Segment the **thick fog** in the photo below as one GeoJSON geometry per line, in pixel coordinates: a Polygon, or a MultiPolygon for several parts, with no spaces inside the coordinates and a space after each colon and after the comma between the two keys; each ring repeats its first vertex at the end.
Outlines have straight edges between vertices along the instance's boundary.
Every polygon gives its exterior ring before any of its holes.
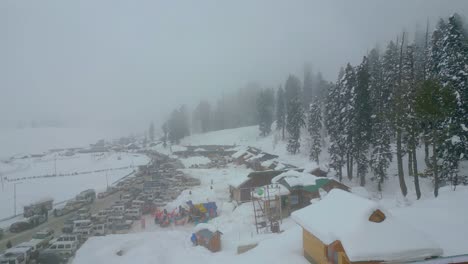
{"type": "Polygon", "coordinates": [[[190,106],[205,98],[214,100],[223,94],[254,81],[266,87],[276,87],[285,81],[290,72],[301,76],[304,63],[310,63],[315,71],[321,71],[327,80],[335,81],[339,67],[347,62],[358,63],[366,52],[376,44],[395,38],[403,29],[413,32],[417,23],[424,28],[428,18],[433,25],[437,18],[455,12],[464,15],[468,14],[468,1],[391,0],[291,1],[252,0],[232,1],[127,1],[105,0],[69,1],[55,0],[30,1],[2,0],[0,4],[0,120],[4,127],[34,121],[53,123],[71,127],[78,126],[118,127],[127,132],[140,132],[153,120],[158,124],[172,109],[183,103],[190,106]]]}

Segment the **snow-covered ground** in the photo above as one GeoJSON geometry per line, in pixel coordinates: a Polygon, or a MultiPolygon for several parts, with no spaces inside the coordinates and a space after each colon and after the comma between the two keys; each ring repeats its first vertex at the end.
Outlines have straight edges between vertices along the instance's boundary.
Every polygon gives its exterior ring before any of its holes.
{"type": "Polygon", "coordinates": [[[4,178],[3,183],[3,187],[0,191],[0,219],[13,215],[14,211],[14,188],[16,183],[16,195],[17,197],[16,208],[17,213],[21,213],[24,206],[45,197],[52,197],[54,202],[58,202],[70,199],[74,197],[83,190],[92,188],[98,191],[106,189],[107,183],[111,184],[117,180],[131,173],[139,165],[143,165],[149,163],[149,158],[144,155],[129,153],[98,153],[78,154],[68,157],[49,154],[40,158],[13,159],[7,163],[0,161],[0,173],[4,178]],[[33,178],[34,176],[55,175],[55,167],[57,172],[58,177],[45,177],[33,178]]]}
{"type": "MultiPolygon", "coordinates": [[[[194,229],[193,225],[174,226],[164,229],[154,225],[150,216],[146,218],[147,225],[145,231],[136,226],[133,234],[92,238],[79,250],[73,263],[77,264],[110,262],[115,263],[195,263],[309,263],[303,256],[301,228],[289,218],[285,219],[281,225],[282,234],[256,234],[252,204],[247,203],[237,206],[229,201],[228,183],[234,181],[243,181],[249,170],[242,166],[231,165],[223,169],[183,169],[185,173],[201,180],[201,185],[185,191],[175,200],[166,206],[169,211],[191,199],[194,203],[201,202],[214,201],[218,204],[219,216],[209,222],[222,232],[222,252],[212,253],[204,248],[191,246],[190,237],[194,229]],[[258,243],[257,247],[241,255],[236,254],[237,246],[258,243]],[[119,250],[123,250],[123,256],[115,255],[119,250]]],[[[382,193],[377,191],[376,184],[369,180],[365,188],[359,187],[355,176],[351,181],[344,177],[343,182],[352,188],[353,192],[372,199],[389,214],[393,216],[410,228],[418,230],[426,234],[442,248],[444,256],[467,254],[468,234],[466,227],[468,220],[468,210],[461,209],[460,202],[468,200],[468,187],[459,186],[455,192],[449,186],[441,188],[438,199],[433,197],[432,190],[433,186],[430,179],[420,178],[422,194],[421,200],[416,200],[412,177],[406,176],[405,180],[408,187],[407,198],[401,195],[396,174],[396,165],[394,160],[388,171],[389,176],[384,185],[382,193]]],[[[184,139],[181,145],[237,145],[237,149],[253,146],[279,156],[279,161],[302,167],[313,167],[307,156],[307,142],[303,142],[302,153],[297,155],[291,155],[286,152],[285,142],[279,140],[278,136],[274,134],[264,138],[258,136],[258,127],[254,126],[195,135],[184,139]]],[[[172,146],[172,151],[168,148],[164,149],[159,145],[154,149],[170,155],[176,150],[183,149],[183,146],[172,146]]],[[[418,159],[420,170],[424,170],[423,151],[418,149],[418,159]]],[[[327,163],[328,156],[324,150],[321,156],[321,164],[327,163]]],[[[404,169],[407,168],[405,160],[404,169]]]]}
{"type": "Polygon", "coordinates": [[[206,157],[200,156],[192,156],[194,157],[182,158],[180,160],[185,168],[189,168],[194,165],[204,165],[210,163],[210,159],[206,157]]]}

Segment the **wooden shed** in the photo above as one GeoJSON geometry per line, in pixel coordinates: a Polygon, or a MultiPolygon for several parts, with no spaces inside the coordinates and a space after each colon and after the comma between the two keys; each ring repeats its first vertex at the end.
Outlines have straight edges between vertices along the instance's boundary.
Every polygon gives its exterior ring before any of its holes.
{"type": "Polygon", "coordinates": [[[377,203],[342,190],[334,189],[322,200],[307,207],[292,213],[292,217],[303,229],[302,239],[304,257],[311,263],[369,264],[384,263],[404,263],[408,261],[424,260],[442,255],[443,251],[439,246],[417,230],[394,219],[394,217],[386,216],[377,203]]]}
{"type": "Polygon", "coordinates": [[[197,245],[199,245],[203,246],[212,252],[217,252],[221,250],[221,237],[222,233],[220,231],[216,230],[216,231],[208,229],[209,228],[203,228],[205,229],[201,229],[195,233],[197,240],[197,245]]]}

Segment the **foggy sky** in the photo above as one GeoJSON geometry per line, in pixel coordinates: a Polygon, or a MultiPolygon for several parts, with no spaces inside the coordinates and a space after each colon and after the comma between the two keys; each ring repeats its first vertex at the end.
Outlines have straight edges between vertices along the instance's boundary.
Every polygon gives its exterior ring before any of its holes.
{"type": "Polygon", "coordinates": [[[250,0],[224,1],[152,1],[148,0],[126,1],[109,0],[51,1],[47,0],[35,1],[1,0],[0,8],[0,123],[15,124],[19,121],[42,120],[60,120],[68,126],[87,126],[92,125],[121,127],[126,131],[138,131],[146,128],[151,120],[159,122],[175,107],[183,103],[194,104],[202,98],[215,99],[252,81],[268,87],[275,87],[284,82],[290,72],[301,76],[304,63],[310,63],[314,70],[320,70],[326,79],[335,81],[339,67],[349,61],[358,64],[364,54],[375,45],[395,38],[403,29],[412,32],[418,22],[424,29],[427,18],[434,21],[441,16],[445,17],[454,12],[464,15],[468,14],[468,1],[391,0],[293,1],[250,0]]]}

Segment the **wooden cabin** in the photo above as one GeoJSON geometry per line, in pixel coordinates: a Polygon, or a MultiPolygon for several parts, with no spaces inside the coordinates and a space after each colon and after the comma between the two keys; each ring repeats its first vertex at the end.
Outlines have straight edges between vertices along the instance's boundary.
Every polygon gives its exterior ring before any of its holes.
{"type": "Polygon", "coordinates": [[[270,184],[272,179],[285,171],[275,171],[271,170],[269,171],[259,171],[253,172],[249,174],[244,178],[238,178],[240,179],[229,183],[231,199],[232,199],[240,203],[251,201],[251,191],[256,188],[270,184]]]}
{"type": "Polygon", "coordinates": [[[404,263],[409,261],[423,260],[443,255],[443,251],[436,243],[428,239],[427,236],[395,219],[386,215],[376,202],[369,200],[339,189],[333,189],[322,200],[307,207],[292,213],[292,217],[303,229],[302,239],[304,257],[311,263],[367,264],[388,263],[404,263]]]}
{"type": "Polygon", "coordinates": [[[217,252],[221,250],[221,237],[222,233],[220,231],[216,231],[205,228],[206,229],[202,229],[195,233],[197,240],[197,244],[203,246],[212,252],[217,252]]]}

